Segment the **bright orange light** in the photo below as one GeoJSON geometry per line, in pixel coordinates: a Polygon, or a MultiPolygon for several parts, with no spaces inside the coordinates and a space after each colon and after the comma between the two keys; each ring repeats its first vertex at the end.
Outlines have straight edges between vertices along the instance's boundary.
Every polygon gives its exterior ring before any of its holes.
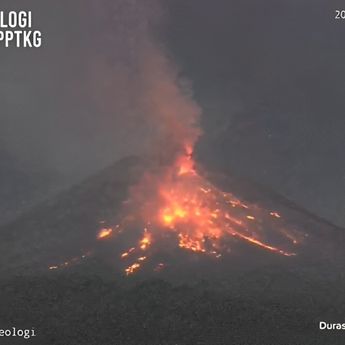
{"type": "Polygon", "coordinates": [[[133,274],[136,270],[138,270],[140,268],[140,264],[139,263],[135,263],[131,265],[125,269],[126,276],[127,275],[133,274]]]}
{"type": "Polygon", "coordinates": [[[111,235],[113,230],[110,228],[104,228],[100,230],[97,237],[98,239],[102,239],[107,237],[111,235]]]}
{"type": "Polygon", "coordinates": [[[147,231],[146,229],[144,235],[144,236],[140,241],[140,248],[143,250],[145,250],[150,246],[151,242],[151,236],[147,231]]]}
{"type": "Polygon", "coordinates": [[[267,249],[271,251],[276,252],[282,255],[287,256],[294,256],[297,254],[293,253],[286,252],[282,250],[280,250],[280,249],[266,244],[257,239],[241,234],[236,234],[238,235],[249,242],[259,246],[265,249],[267,249]]]}
{"type": "Polygon", "coordinates": [[[130,248],[128,251],[127,251],[121,254],[121,258],[125,258],[129,256],[135,249],[135,247],[130,248]]]}
{"type": "Polygon", "coordinates": [[[169,225],[173,222],[173,218],[174,219],[172,215],[169,215],[165,214],[164,216],[163,214],[163,219],[165,224],[169,225]]]}

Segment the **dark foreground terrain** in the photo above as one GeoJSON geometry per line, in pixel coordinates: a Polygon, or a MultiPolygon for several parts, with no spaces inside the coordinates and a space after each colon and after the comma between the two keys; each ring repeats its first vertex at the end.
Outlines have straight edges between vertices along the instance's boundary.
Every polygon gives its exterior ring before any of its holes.
{"type": "MultiPolygon", "coordinates": [[[[0,320],[3,327],[16,325],[18,327],[36,328],[37,337],[26,341],[35,344],[59,344],[63,345],[96,344],[156,345],[163,344],[259,344],[305,344],[344,344],[345,338],[341,331],[330,333],[318,331],[318,321],[323,320],[343,320],[345,311],[343,298],[337,301],[331,300],[342,295],[342,291],[335,289],[330,290],[326,287],[312,286],[307,287],[302,294],[289,291],[283,296],[269,296],[269,288],[264,289],[261,283],[266,279],[265,286],[270,284],[269,277],[251,278],[255,294],[242,293],[224,285],[220,288],[209,286],[207,282],[202,281],[192,286],[183,285],[175,286],[162,280],[148,280],[131,287],[122,287],[116,279],[108,280],[96,276],[67,272],[63,273],[38,277],[12,279],[1,283],[1,300],[0,320]]],[[[1,339],[1,344],[12,344],[14,338],[1,339]]]]}
{"type": "Polygon", "coordinates": [[[0,293],[0,327],[36,328],[37,337],[27,340],[15,338],[0,338],[0,344],[75,345],[165,345],[203,344],[260,345],[329,345],[345,343],[345,331],[319,331],[318,321],[345,322],[345,280],[342,230],[335,227],[273,196],[239,182],[228,179],[228,188],[235,188],[252,201],[273,202],[280,205],[279,211],[284,212],[302,227],[310,238],[297,257],[287,258],[246,246],[234,255],[214,263],[196,255],[186,258],[180,253],[173,256],[175,261],[162,272],[143,271],[134,276],[125,277],[108,256],[103,255],[109,248],[95,244],[95,234],[99,226],[99,221],[105,219],[111,223],[128,191],[128,186],[134,182],[141,168],[137,160],[127,159],[49,202],[43,204],[0,231],[1,268],[0,293]],[[62,269],[48,270],[49,266],[89,250],[93,254],[62,269]]]}

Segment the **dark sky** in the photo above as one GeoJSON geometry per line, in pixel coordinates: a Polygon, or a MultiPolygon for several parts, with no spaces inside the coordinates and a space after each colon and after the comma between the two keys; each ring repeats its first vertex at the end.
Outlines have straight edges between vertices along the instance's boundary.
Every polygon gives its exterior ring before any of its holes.
{"type": "Polygon", "coordinates": [[[157,23],[155,32],[183,75],[192,82],[195,98],[203,109],[202,122],[205,134],[200,143],[198,151],[201,160],[268,185],[305,207],[335,222],[345,225],[345,114],[345,21],[334,21],[334,10],[341,7],[342,1],[300,0],[240,0],[177,0],[163,1],[162,12],[153,1],[142,1],[140,10],[128,13],[122,8],[133,1],[72,1],[48,2],[44,0],[3,0],[3,9],[25,8],[33,11],[35,26],[43,31],[44,47],[37,50],[0,50],[0,99],[2,106],[0,117],[0,144],[28,171],[55,171],[75,179],[89,174],[126,154],[139,151],[145,144],[149,130],[137,115],[142,110],[135,97],[145,93],[140,78],[140,63],[142,42],[147,40],[146,31],[147,18],[160,18],[160,30],[157,23]]]}

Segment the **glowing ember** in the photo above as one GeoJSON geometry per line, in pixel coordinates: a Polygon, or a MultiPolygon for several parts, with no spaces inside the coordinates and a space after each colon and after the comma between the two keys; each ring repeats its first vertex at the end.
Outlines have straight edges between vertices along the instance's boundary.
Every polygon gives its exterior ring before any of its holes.
{"type": "Polygon", "coordinates": [[[122,253],[121,258],[125,258],[129,256],[131,252],[132,252],[136,249],[133,247],[131,248],[126,252],[122,253]]]}
{"type": "Polygon", "coordinates": [[[127,268],[125,270],[126,274],[128,275],[133,273],[140,268],[140,264],[139,263],[135,263],[133,264],[127,268]]]}
{"type": "Polygon", "coordinates": [[[111,235],[113,231],[111,228],[104,228],[102,229],[101,229],[97,237],[98,239],[102,239],[107,237],[111,235]]]}
{"type": "Polygon", "coordinates": [[[149,234],[147,229],[145,228],[144,230],[145,234],[144,232],[144,236],[141,240],[140,243],[140,247],[142,250],[146,250],[151,243],[151,235],[149,234]]]}

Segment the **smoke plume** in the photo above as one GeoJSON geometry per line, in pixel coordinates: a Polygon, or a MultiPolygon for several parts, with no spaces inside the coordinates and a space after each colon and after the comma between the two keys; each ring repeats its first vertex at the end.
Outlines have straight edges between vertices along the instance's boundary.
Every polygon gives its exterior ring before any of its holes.
{"type": "MultiPolygon", "coordinates": [[[[122,75],[127,85],[126,97],[133,106],[132,111],[128,111],[122,116],[131,118],[138,124],[143,124],[146,131],[145,137],[140,143],[151,153],[162,155],[173,155],[187,146],[192,147],[200,134],[199,125],[200,108],[192,99],[191,89],[186,80],[180,77],[178,69],[174,64],[164,45],[157,37],[157,27],[163,22],[164,12],[159,1],[144,1],[133,0],[129,1],[119,1],[116,5],[110,3],[110,10],[108,6],[102,7],[115,16],[110,21],[112,25],[112,33],[107,44],[114,47],[121,47],[119,53],[117,50],[113,72],[109,77],[122,75]],[[116,64],[121,61],[121,68],[116,64]]],[[[123,83],[119,83],[109,92],[111,93],[120,88],[123,92],[123,83]]]]}

